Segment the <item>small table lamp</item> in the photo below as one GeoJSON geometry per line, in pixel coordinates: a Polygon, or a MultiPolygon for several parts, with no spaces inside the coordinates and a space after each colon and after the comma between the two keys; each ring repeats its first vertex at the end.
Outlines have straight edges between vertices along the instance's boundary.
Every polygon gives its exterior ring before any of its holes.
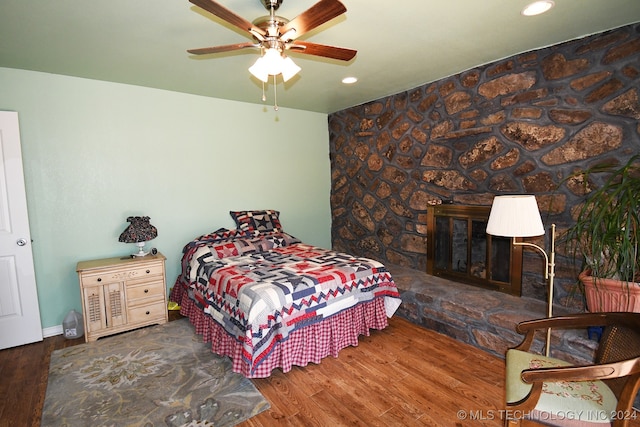
{"type": "Polygon", "coordinates": [[[153,239],[157,237],[157,228],[150,224],[150,217],[146,216],[132,216],[127,218],[127,220],[130,224],[121,234],[119,237],[119,242],[134,243],[138,246],[138,252],[132,255],[135,257],[142,257],[148,255],[149,252],[144,251],[145,242],[153,239]]]}
{"type": "MultiPolygon", "coordinates": [[[[517,237],[529,237],[545,235],[545,232],[535,196],[531,195],[506,195],[494,197],[486,229],[487,234],[505,237],[513,237],[512,245],[532,247],[542,253],[545,259],[545,277],[549,282],[547,317],[552,317],[555,261],[555,223],[551,227],[551,251],[549,257],[542,247],[532,243],[515,241],[517,237]]],[[[545,355],[549,356],[551,329],[547,328],[545,355]]]]}

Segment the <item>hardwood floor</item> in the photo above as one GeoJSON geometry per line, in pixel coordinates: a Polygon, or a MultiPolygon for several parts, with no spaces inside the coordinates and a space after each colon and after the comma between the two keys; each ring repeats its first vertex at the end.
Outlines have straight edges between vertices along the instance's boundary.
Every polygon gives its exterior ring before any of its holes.
{"type": "Polygon", "coordinates": [[[302,368],[297,367],[285,374],[279,371],[269,378],[253,380],[257,387],[271,404],[271,409],[241,424],[245,427],[290,426],[502,426],[499,411],[503,402],[504,361],[470,346],[413,324],[401,318],[393,317],[388,328],[382,331],[372,331],[371,337],[361,337],[359,346],[344,348],[337,358],[325,358],[320,365],[311,364],[302,368]]]}
{"type": "Polygon", "coordinates": [[[62,335],[46,338],[42,342],[30,344],[0,351],[0,407],[0,427],[19,427],[39,426],[46,391],[49,365],[51,353],[57,349],[84,343],[84,339],[67,340],[62,335]]]}
{"type": "MultiPolygon", "coordinates": [[[[325,358],[321,364],[295,368],[286,374],[276,370],[271,378],[252,380],[270,403],[272,408],[239,425],[243,427],[299,426],[501,426],[500,411],[504,397],[503,377],[504,361],[470,346],[418,326],[395,316],[384,331],[372,331],[371,337],[361,337],[359,346],[342,349],[338,358],[325,358]]],[[[66,340],[60,335],[35,344],[0,351],[0,426],[38,426],[46,390],[50,353],[57,349],[82,343],[84,339],[66,340]]]]}

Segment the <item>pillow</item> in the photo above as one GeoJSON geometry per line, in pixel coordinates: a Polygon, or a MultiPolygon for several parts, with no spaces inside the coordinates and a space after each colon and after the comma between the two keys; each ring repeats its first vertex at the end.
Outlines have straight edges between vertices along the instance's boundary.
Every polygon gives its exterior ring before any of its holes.
{"type": "Polygon", "coordinates": [[[279,218],[279,211],[271,210],[254,210],[250,211],[230,211],[231,216],[235,222],[238,229],[244,231],[249,231],[268,232],[272,231],[281,232],[282,228],[279,218]]]}

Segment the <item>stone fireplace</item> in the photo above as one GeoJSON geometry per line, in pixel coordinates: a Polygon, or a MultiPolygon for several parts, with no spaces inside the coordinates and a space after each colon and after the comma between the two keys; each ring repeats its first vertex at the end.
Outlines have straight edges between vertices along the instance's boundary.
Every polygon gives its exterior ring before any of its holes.
{"type": "Polygon", "coordinates": [[[442,204],[429,209],[427,220],[427,273],[459,282],[520,296],[522,273],[522,246],[512,246],[510,238],[486,235],[486,227],[490,210],[490,206],[479,206],[442,204]]]}
{"type": "MultiPolygon", "coordinates": [[[[614,30],[511,57],[374,101],[330,114],[328,119],[331,169],[332,242],[333,248],[424,272],[427,268],[427,249],[437,237],[428,225],[429,209],[450,200],[455,205],[490,206],[496,194],[532,194],[536,196],[545,226],[558,225],[558,235],[572,222],[572,209],[580,204],[587,185],[566,178],[573,172],[601,162],[623,162],[638,151],[640,144],[640,24],[631,24],[614,30]]],[[[538,255],[524,250],[521,295],[545,302],[546,292],[543,267],[538,255]]],[[[560,246],[556,255],[555,298],[557,304],[571,305],[577,276],[576,267],[560,246]]],[[[477,226],[471,223],[466,230],[471,239],[476,239],[477,226]]],[[[546,249],[548,235],[534,241],[546,249]]],[[[476,259],[467,260],[465,267],[469,272],[476,259]]]]}

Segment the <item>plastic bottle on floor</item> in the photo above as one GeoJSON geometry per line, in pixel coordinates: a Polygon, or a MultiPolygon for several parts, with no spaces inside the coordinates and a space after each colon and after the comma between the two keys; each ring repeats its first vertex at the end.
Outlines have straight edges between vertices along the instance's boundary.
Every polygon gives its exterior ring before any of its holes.
{"type": "Polygon", "coordinates": [[[72,309],[66,316],[63,321],[63,334],[65,338],[70,339],[74,339],[82,337],[84,333],[83,319],[81,314],[72,309]]]}

